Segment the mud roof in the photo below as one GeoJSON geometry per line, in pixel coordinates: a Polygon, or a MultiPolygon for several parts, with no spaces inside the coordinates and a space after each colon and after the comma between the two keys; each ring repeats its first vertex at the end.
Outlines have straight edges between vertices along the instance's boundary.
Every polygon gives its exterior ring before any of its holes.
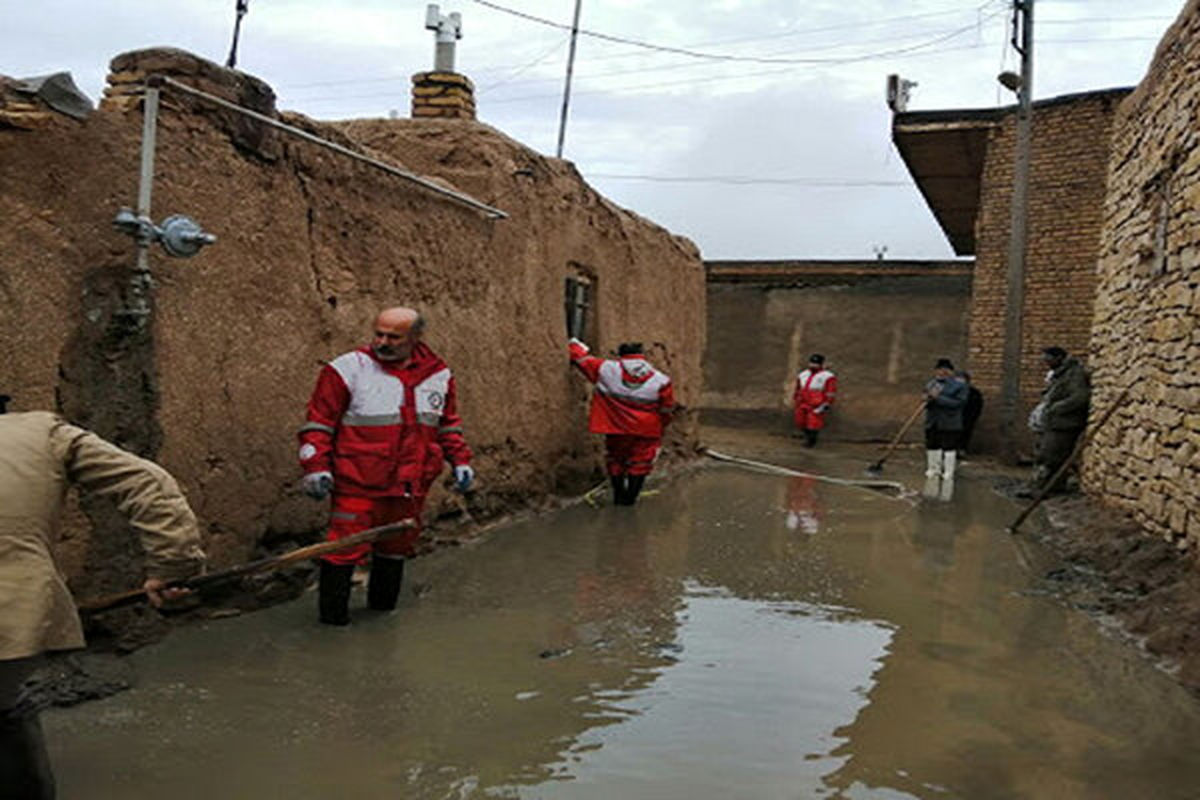
{"type": "MultiPolygon", "coordinates": [[[[994,108],[904,112],[893,115],[892,139],[927,203],[957,255],[966,256],[975,254],[975,224],[980,204],[981,182],[989,131],[1017,109],[1015,105],[994,108]]],[[[1080,102],[1103,100],[1115,101],[1130,93],[1131,87],[1110,89],[1064,95],[1037,101],[1033,105],[1035,111],[1080,102]]]]}

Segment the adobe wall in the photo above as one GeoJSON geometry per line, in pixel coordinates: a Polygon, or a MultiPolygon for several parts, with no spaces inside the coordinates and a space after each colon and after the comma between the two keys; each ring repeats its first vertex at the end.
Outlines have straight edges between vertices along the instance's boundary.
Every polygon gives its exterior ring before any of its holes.
{"type": "MultiPolygon", "coordinates": [[[[704,412],[714,421],[791,430],[791,401],[797,375],[812,352],[824,353],[839,382],[839,395],[823,436],[830,439],[889,440],[915,407],[936,359],[946,355],[960,364],[965,354],[968,305],[971,291],[970,262],[800,262],[783,262],[770,277],[771,262],[708,262],[708,342],[704,357],[704,412]]],[[[907,437],[915,442],[921,435],[921,427],[915,424],[907,437]]]]}
{"type": "MultiPolygon", "coordinates": [[[[586,432],[584,382],[567,366],[563,282],[568,275],[589,275],[596,289],[593,345],[602,353],[631,338],[646,342],[650,358],[673,377],[680,402],[695,407],[700,399],[705,297],[703,267],[694,244],[608,201],[584,182],[570,163],[546,158],[486,125],[466,120],[377,120],[332,125],[284,113],[286,121],[440,180],[511,214],[496,222],[369,167],[164,90],[153,201],[155,221],[175,212],[190,214],[221,238],[194,259],[174,260],[153,249],[153,313],[144,329],[122,313],[134,259],[133,243],[110,226],[118,207],[135,205],[141,124],[140,102],[130,87],[146,72],[159,72],[274,114],[271,89],[259,81],[176,51],[144,51],[114,59],[109,100],[83,122],[35,108],[0,90],[0,220],[0,387],[15,398],[9,410],[51,408],[161,463],[179,478],[203,525],[206,546],[216,566],[241,561],[261,544],[317,531],[324,523],[325,508],[298,494],[295,434],[321,363],[365,342],[376,310],[396,303],[417,306],[428,319],[427,342],[453,366],[479,479],[471,510],[483,514],[583,490],[600,477],[599,442],[586,432]]],[[[84,507],[91,521],[75,514],[64,549],[73,587],[81,596],[134,585],[138,550],[111,509],[84,507]]],[[[669,451],[691,453],[697,422],[689,412],[670,430],[669,451]]],[[[430,511],[454,507],[443,494],[430,511]]]]}
{"type": "MultiPolygon", "coordinates": [[[[1096,290],[1095,264],[1099,253],[1111,129],[1118,102],[1128,93],[1125,89],[1064,97],[1060,100],[1035,104],[1033,117],[1021,355],[1021,405],[1017,427],[1022,451],[1032,452],[1032,442],[1023,420],[1039,399],[1045,372],[1041,359],[1041,348],[1056,344],[1077,355],[1086,354],[1091,333],[1093,302],[1096,290]]],[[[976,263],[967,356],[970,370],[987,403],[997,410],[1001,398],[1011,194],[1015,141],[1015,115],[1010,113],[991,127],[988,137],[976,226],[976,263]]],[[[999,413],[980,418],[980,447],[999,450],[999,413]]]]}
{"type": "Polygon", "coordinates": [[[1092,426],[1126,386],[1133,385],[1128,397],[1085,453],[1085,487],[1132,513],[1143,526],[1193,551],[1200,541],[1200,193],[1200,88],[1195,76],[1200,64],[1200,2],[1191,0],[1163,39],[1145,79],[1120,106],[1114,122],[1107,200],[1104,205],[1095,318],[1090,350],[1094,385],[1092,426]]]}

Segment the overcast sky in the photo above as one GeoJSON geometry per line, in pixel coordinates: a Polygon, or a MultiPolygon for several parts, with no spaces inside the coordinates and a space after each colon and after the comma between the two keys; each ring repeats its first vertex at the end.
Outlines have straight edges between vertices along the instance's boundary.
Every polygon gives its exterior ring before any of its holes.
{"type": "MultiPolygon", "coordinates": [[[[1013,99],[994,79],[1001,69],[1015,68],[1016,56],[1007,44],[1011,10],[1004,0],[791,0],[583,0],[582,29],[658,46],[747,59],[805,60],[799,64],[704,59],[580,36],[565,154],[597,188],[618,203],[695,240],[707,258],[870,258],[883,246],[888,258],[945,258],[953,254],[890,143],[884,76],[894,71],[915,82],[910,110],[1005,106],[1013,99]]],[[[248,0],[237,65],[274,86],[281,106],[323,119],[408,115],[410,74],[432,66],[433,37],[424,27],[425,3],[412,0],[248,0]]],[[[69,69],[89,96],[99,97],[110,58],[121,51],[170,44],[223,63],[230,47],[235,0],[1,0],[0,73],[22,77],[69,69]]],[[[465,37],[459,42],[458,69],[476,82],[479,118],[545,154],[554,155],[569,33],[468,0],[442,0],[442,11],[462,13],[465,37]]],[[[1036,0],[1035,98],[1135,84],[1142,78],[1160,37],[1182,8],[1185,0],[1036,0]]],[[[493,0],[497,5],[569,25],[575,0],[493,0]]]]}

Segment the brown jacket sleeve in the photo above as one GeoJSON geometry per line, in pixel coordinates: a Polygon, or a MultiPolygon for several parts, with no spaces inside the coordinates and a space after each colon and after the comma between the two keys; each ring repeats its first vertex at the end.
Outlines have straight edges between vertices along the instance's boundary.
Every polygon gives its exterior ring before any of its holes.
{"type": "Polygon", "coordinates": [[[79,486],[84,491],[115,498],[120,510],[138,532],[146,555],[146,577],[170,580],[188,577],[202,571],[205,560],[196,519],[174,478],[157,464],[124,451],[95,434],[64,422],[56,426],[51,434],[51,446],[64,465],[68,481],[79,486]]]}

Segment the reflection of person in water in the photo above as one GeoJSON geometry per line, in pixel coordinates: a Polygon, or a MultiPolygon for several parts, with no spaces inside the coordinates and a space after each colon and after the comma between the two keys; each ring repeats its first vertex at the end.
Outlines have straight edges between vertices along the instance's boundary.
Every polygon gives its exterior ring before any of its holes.
{"type": "Polygon", "coordinates": [[[821,513],[814,478],[809,476],[794,476],[789,479],[787,495],[787,511],[784,524],[790,530],[812,535],[819,532],[821,513]]]}

